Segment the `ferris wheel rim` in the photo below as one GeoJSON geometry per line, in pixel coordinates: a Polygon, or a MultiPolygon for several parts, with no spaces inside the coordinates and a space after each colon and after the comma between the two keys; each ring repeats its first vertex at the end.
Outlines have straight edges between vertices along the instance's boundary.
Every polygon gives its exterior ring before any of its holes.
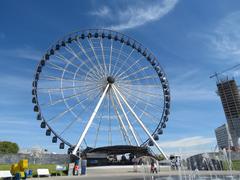
{"type": "MultiPolygon", "coordinates": [[[[65,36],[57,41],[49,47],[45,54],[41,59],[37,67],[36,72],[34,79],[33,84],[38,82],[40,73],[38,73],[38,68],[44,66],[43,63],[44,63],[48,60],[51,55],[51,51],[55,48],[57,44],[63,42],[67,43],[69,40],[69,38],[73,39],[78,36],[79,36],[84,33],[99,32],[105,33],[109,32],[116,35],[119,35],[125,40],[131,41],[132,46],[135,44],[136,47],[141,47],[141,51],[145,50],[144,51],[146,55],[143,55],[147,61],[151,54],[151,60],[153,60],[154,61],[150,62],[152,66],[155,70],[161,82],[161,78],[164,79],[165,85],[166,83],[167,88],[162,88],[163,92],[163,98],[164,103],[163,112],[161,118],[159,118],[159,123],[158,125],[152,133],[151,135],[154,136],[157,132],[162,125],[161,122],[165,123],[166,121],[162,119],[167,119],[169,114],[169,107],[166,107],[166,96],[170,97],[170,91],[169,84],[164,71],[160,64],[159,64],[157,59],[151,51],[147,48],[146,48],[140,43],[134,39],[122,33],[107,29],[84,29],[86,30],[82,30],[71,33],[65,36]],[[160,74],[161,72],[161,76],[160,78],[160,74]]],[[[65,139],[63,138],[57,133],[54,130],[48,123],[44,118],[43,114],[42,116],[41,108],[38,102],[37,88],[37,84],[36,86],[33,86],[33,91],[36,91],[34,95],[33,95],[36,99],[36,103],[35,103],[38,108],[38,114],[40,114],[42,118],[42,121],[46,123],[46,125],[58,139],[70,147],[76,146],[72,144],[65,139]]],[[[146,145],[146,144],[149,140],[149,138],[148,138],[140,145],[142,146],[146,145]]],[[[167,102],[170,104],[170,99],[167,102]]],[[[162,81],[160,85],[163,85],[162,81]]]]}

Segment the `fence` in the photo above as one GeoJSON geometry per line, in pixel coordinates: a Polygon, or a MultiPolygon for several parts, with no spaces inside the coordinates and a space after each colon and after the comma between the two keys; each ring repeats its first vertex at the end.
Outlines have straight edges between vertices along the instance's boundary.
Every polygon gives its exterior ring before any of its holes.
{"type": "Polygon", "coordinates": [[[22,159],[28,159],[29,164],[62,164],[69,163],[70,157],[69,155],[63,154],[0,154],[0,164],[10,164],[15,163],[22,159]]]}

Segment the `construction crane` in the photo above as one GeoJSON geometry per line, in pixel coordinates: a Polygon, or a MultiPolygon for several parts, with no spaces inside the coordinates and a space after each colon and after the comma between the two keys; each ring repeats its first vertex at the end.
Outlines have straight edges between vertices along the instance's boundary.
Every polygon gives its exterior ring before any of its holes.
{"type": "Polygon", "coordinates": [[[222,71],[217,73],[216,71],[213,75],[212,75],[208,78],[212,78],[216,77],[218,82],[218,79],[219,81],[218,76],[226,72],[231,71],[231,70],[240,68],[240,64],[236,64],[238,65],[233,66],[222,71]]]}

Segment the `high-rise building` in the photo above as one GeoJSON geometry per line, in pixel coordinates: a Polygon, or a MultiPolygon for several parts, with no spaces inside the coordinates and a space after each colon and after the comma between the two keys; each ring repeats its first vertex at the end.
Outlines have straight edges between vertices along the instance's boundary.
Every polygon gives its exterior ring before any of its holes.
{"type": "Polygon", "coordinates": [[[223,107],[227,121],[227,123],[230,135],[231,135],[232,143],[234,147],[238,147],[239,146],[238,141],[239,136],[240,138],[240,96],[238,88],[235,80],[233,79],[230,80],[228,79],[224,80],[222,80],[217,83],[218,93],[219,97],[220,96],[223,107]]]}
{"type": "Polygon", "coordinates": [[[229,144],[230,146],[229,141],[230,140],[229,137],[228,132],[226,124],[223,124],[223,125],[215,129],[215,133],[218,146],[220,149],[229,148],[229,144]]]}

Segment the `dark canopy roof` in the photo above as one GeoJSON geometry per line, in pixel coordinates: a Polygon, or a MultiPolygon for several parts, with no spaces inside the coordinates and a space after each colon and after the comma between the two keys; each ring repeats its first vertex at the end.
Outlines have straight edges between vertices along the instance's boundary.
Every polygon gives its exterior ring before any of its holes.
{"type": "Polygon", "coordinates": [[[120,154],[130,153],[142,156],[150,156],[154,157],[154,156],[151,152],[148,147],[143,147],[127,145],[118,145],[114,146],[109,146],[94,148],[88,147],[82,152],[85,153],[105,153],[109,155],[120,154]]]}

